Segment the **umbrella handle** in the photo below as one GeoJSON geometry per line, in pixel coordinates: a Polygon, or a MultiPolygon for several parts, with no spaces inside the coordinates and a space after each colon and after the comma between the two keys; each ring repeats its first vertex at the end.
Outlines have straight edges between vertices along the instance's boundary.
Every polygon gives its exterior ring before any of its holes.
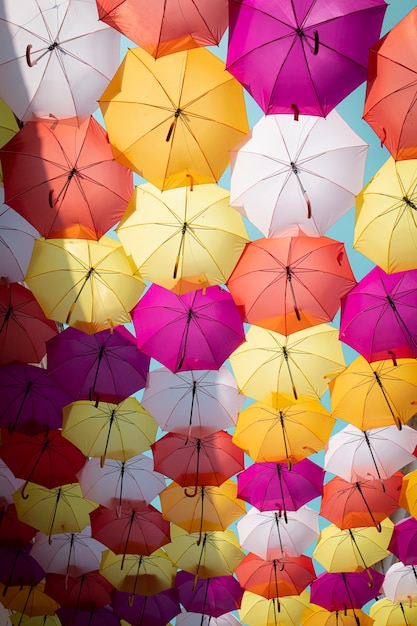
{"type": "Polygon", "coordinates": [[[294,112],[294,121],[299,121],[299,109],[297,105],[293,103],[291,106],[294,112]]]}
{"type": "Polygon", "coordinates": [[[198,491],[198,485],[195,485],[193,488],[193,492],[189,492],[188,489],[189,489],[188,487],[184,488],[184,493],[187,497],[191,498],[196,496],[198,491]]]}
{"type": "Polygon", "coordinates": [[[317,30],[315,30],[314,33],[314,45],[313,54],[316,55],[318,54],[319,46],[319,35],[317,30]]]}
{"type": "Polygon", "coordinates": [[[32,67],[37,64],[37,61],[32,61],[30,55],[32,47],[32,44],[28,44],[26,48],[26,61],[28,66],[31,67],[32,67]]]}

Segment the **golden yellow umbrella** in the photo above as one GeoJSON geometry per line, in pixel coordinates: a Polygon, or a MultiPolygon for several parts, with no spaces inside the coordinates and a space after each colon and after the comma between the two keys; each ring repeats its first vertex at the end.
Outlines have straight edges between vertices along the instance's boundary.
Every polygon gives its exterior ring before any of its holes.
{"type": "Polygon", "coordinates": [[[417,160],[395,161],[391,156],[358,195],[356,201],[356,216],[353,247],[359,251],[388,273],[392,273],[417,268],[417,160]]]}
{"type": "Polygon", "coordinates": [[[387,598],[383,598],[373,603],[370,607],[370,616],[374,619],[373,626],[414,626],[417,622],[417,603],[409,603],[393,602],[387,598]]]}
{"type": "Polygon", "coordinates": [[[139,300],[145,286],[132,260],[126,255],[120,242],[104,235],[99,241],[76,239],[36,239],[33,251],[25,279],[48,319],[76,326],[79,322],[100,324],[108,328],[131,321],[130,312],[139,300]]]}
{"type": "Polygon", "coordinates": [[[64,407],[63,414],[62,435],[76,446],[88,457],[100,457],[103,464],[106,457],[124,462],[136,455],[150,449],[151,444],[155,441],[158,427],[157,423],[151,415],[144,409],[136,398],[132,396],[117,404],[99,402],[97,407],[95,401],[77,401],[64,407]]]}
{"type": "Polygon", "coordinates": [[[199,543],[199,533],[188,533],[176,525],[171,524],[171,543],[165,545],[164,549],[176,567],[196,575],[196,577],[205,578],[232,575],[238,565],[246,555],[240,546],[236,535],[232,530],[204,532],[199,543]]]}
{"type": "Polygon", "coordinates": [[[362,610],[356,609],[354,612],[350,609],[346,611],[337,611],[331,612],[319,606],[312,604],[311,606],[312,612],[301,622],[301,626],[358,626],[357,616],[360,622],[360,626],[371,626],[375,623],[372,618],[362,610]]]}
{"type": "Polygon", "coordinates": [[[249,130],[242,86],[234,77],[225,70],[225,63],[207,49],[201,48],[171,54],[155,60],[141,48],[129,49],[122,63],[99,100],[100,106],[116,160],[128,167],[162,190],[178,187],[217,182],[229,163],[229,150],[245,137],[249,130]]]}
{"type": "Polygon", "coordinates": [[[416,405],[412,403],[417,400],[417,361],[413,359],[397,359],[395,366],[391,360],[376,361],[370,364],[364,357],[359,356],[330,382],[330,395],[332,414],[364,431],[374,428],[396,425],[399,429],[416,413],[416,405]]]}
{"type": "Polygon", "coordinates": [[[211,285],[226,283],[249,238],[241,215],[229,205],[230,193],[214,184],[198,185],[191,191],[189,187],[183,187],[162,192],[149,183],[136,187],[125,213],[116,230],[126,252],[131,255],[143,278],[156,283],[179,294],[211,285]]]}
{"type": "Polygon", "coordinates": [[[318,400],[288,404],[288,400],[279,408],[273,408],[259,402],[254,403],[239,413],[233,436],[233,442],[246,451],[249,456],[256,462],[286,462],[289,466],[323,449],[330,436],[336,420],[318,400]]]}
{"type": "Polygon", "coordinates": [[[11,623],[15,626],[21,626],[19,625],[30,626],[61,626],[61,622],[57,615],[39,615],[31,617],[31,616],[19,613],[14,613],[10,618],[11,623]]]}
{"type": "MultiPolygon", "coordinates": [[[[19,130],[19,126],[17,122],[16,118],[14,114],[7,104],[0,98],[0,148],[4,146],[19,130]]],[[[3,180],[2,168],[0,161],[0,182],[4,181],[3,180]]]]}
{"type": "Polygon", "coordinates": [[[269,600],[252,592],[245,591],[243,595],[241,606],[239,610],[240,621],[250,626],[299,626],[301,621],[302,615],[308,615],[311,609],[309,602],[309,592],[305,590],[297,596],[286,596],[279,599],[274,598],[269,600]]]}
{"type": "Polygon", "coordinates": [[[240,393],[275,407],[277,394],[284,394],[295,399],[318,399],[323,396],[328,387],[329,378],[344,369],[345,364],[341,342],[338,338],[339,330],[327,324],[322,324],[290,334],[287,336],[252,325],[246,335],[246,341],[230,355],[230,361],[240,393]]]}
{"type": "Polygon", "coordinates": [[[402,486],[399,501],[400,506],[410,513],[412,516],[417,518],[417,470],[414,470],[404,476],[402,480],[402,486]]]}
{"type": "Polygon", "coordinates": [[[9,586],[6,591],[6,586],[0,583],[0,595],[2,604],[7,608],[28,616],[49,615],[53,615],[60,605],[48,595],[44,592],[45,582],[42,581],[35,586],[9,586]]]}

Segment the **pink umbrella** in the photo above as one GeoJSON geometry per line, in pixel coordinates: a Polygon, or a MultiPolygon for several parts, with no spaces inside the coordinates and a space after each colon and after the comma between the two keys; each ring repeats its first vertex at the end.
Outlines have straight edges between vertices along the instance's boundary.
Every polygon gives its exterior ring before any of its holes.
{"type": "Polygon", "coordinates": [[[0,582],[4,585],[3,596],[5,596],[10,586],[25,585],[36,586],[45,576],[45,572],[41,566],[37,561],[30,553],[32,545],[30,542],[23,547],[10,547],[0,549],[0,582]]]}
{"type": "Polygon", "coordinates": [[[137,343],[140,350],[157,360],[173,372],[198,369],[218,369],[230,355],[245,339],[243,324],[237,307],[229,293],[218,285],[180,295],[174,293],[153,283],[133,310],[133,323],[136,331],[137,343]]]}
{"type": "Polygon", "coordinates": [[[395,524],[392,536],[387,549],[394,554],[404,565],[417,565],[417,519],[411,516],[401,520],[395,524]]]}
{"type": "MultiPolygon", "coordinates": [[[[377,598],[382,584],[384,580],[384,575],[373,568],[369,568],[361,572],[339,573],[332,573],[324,572],[318,576],[311,586],[310,601],[330,611],[339,611],[360,608],[365,604],[370,601],[377,598]],[[371,574],[372,584],[370,584],[369,572],[371,574]]],[[[356,622],[359,624],[358,617],[356,622]]]]}
{"type": "Polygon", "coordinates": [[[132,626],[145,626],[150,623],[153,626],[166,626],[171,619],[180,613],[180,607],[175,589],[171,588],[155,594],[151,596],[136,595],[132,596],[129,592],[114,591],[112,603],[114,614],[119,618],[124,620],[132,626]]]}
{"type": "Polygon", "coordinates": [[[175,581],[175,588],[178,593],[179,600],[186,610],[216,617],[223,614],[240,608],[243,591],[237,579],[232,576],[219,576],[203,579],[199,578],[196,580],[195,575],[185,571],[179,571],[176,576],[175,581]]]}

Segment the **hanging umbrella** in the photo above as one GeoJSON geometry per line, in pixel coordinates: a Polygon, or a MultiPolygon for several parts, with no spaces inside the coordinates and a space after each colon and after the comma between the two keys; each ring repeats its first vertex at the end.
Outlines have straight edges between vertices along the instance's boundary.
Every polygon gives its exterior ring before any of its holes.
{"type": "Polygon", "coordinates": [[[365,163],[368,146],[334,110],[326,119],[308,115],[296,122],[288,115],[267,115],[255,124],[249,134],[238,144],[233,147],[230,153],[231,164],[230,201],[232,206],[236,208],[267,237],[286,236],[295,236],[301,231],[304,235],[317,237],[323,235],[332,224],[354,206],[356,195],[363,187],[365,163]]]}
{"type": "MultiPolygon", "coordinates": [[[[19,130],[18,120],[12,111],[2,99],[0,99],[0,148],[4,146],[19,130]]],[[[4,181],[3,180],[2,167],[0,162],[0,182],[4,181]]]]}
{"type": "Polygon", "coordinates": [[[411,270],[387,275],[380,267],[374,267],[341,301],[340,334],[341,341],[353,348],[370,362],[378,360],[404,358],[417,358],[417,325],[415,321],[417,285],[417,270],[411,270]]]}
{"type": "Polygon", "coordinates": [[[384,479],[388,478],[408,464],[416,460],[414,452],[417,446],[417,431],[405,425],[400,431],[394,426],[389,426],[362,431],[354,426],[348,425],[330,437],[326,447],[324,459],[324,469],[352,482],[360,478],[369,478],[384,479]]]}
{"type": "MultiPolygon", "coordinates": [[[[0,461],[0,517],[8,505],[13,503],[12,495],[23,483],[24,481],[17,478],[5,462],[1,458],[0,461]]],[[[0,444],[0,453],[2,448],[0,444]]]]}
{"type": "Polygon", "coordinates": [[[145,626],[150,623],[153,626],[166,626],[171,619],[180,613],[180,606],[176,594],[172,588],[149,596],[135,595],[132,601],[129,593],[116,591],[113,593],[112,600],[113,611],[115,616],[133,626],[145,626]]]}
{"type": "Polygon", "coordinates": [[[368,602],[377,598],[382,584],[384,580],[384,575],[371,567],[372,585],[366,571],[360,572],[351,572],[333,573],[323,572],[312,582],[310,598],[311,602],[325,608],[330,611],[342,610],[361,608],[368,602]]]}
{"type": "Polygon", "coordinates": [[[27,615],[15,612],[10,616],[11,624],[14,626],[20,626],[20,624],[24,624],[24,626],[62,626],[62,623],[57,615],[42,615],[30,617],[27,615]]]}
{"type": "Polygon", "coordinates": [[[371,616],[374,620],[373,626],[395,626],[399,625],[404,626],[410,626],[417,621],[417,603],[411,602],[412,603],[393,602],[387,598],[381,598],[381,599],[371,604],[369,611],[371,616]]]}
{"type": "Polygon", "coordinates": [[[45,572],[41,566],[31,554],[31,548],[32,544],[30,542],[22,547],[10,547],[0,549],[0,581],[4,586],[2,598],[6,595],[9,587],[18,585],[25,586],[36,586],[45,576],[45,572]]]}
{"type": "Polygon", "coordinates": [[[411,565],[406,565],[401,562],[393,563],[386,571],[382,587],[383,593],[393,602],[417,602],[417,566],[411,565]]]}
{"type": "Polygon", "coordinates": [[[235,617],[233,613],[226,613],[220,616],[215,617],[187,611],[176,616],[176,625],[179,626],[238,626],[242,623],[235,617]]]}
{"type": "Polygon", "coordinates": [[[417,196],[416,188],[417,176],[417,159],[396,162],[391,156],[382,166],[357,196],[356,203],[356,217],[355,221],[353,247],[389,274],[412,269],[417,269],[417,251],[416,216],[417,196]]]}
{"type": "Polygon", "coordinates": [[[132,172],[114,160],[105,129],[91,116],[79,126],[57,123],[29,122],[0,151],[0,156],[4,174],[5,202],[36,228],[44,238],[66,238],[99,239],[121,219],[133,190],[132,172]],[[33,211],[34,204],[38,210],[33,211]]]}
{"type": "Polygon", "coordinates": [[[232,439],[238,446],[242,447],[255,462],[264,462],[287,463],[288,467],[323,449],[330,435],[336,420],[319,401],[311,400],[307,402],[299,402],[280,407],[273,408],[259,402],[255,402],[240,412],[232,439]]]}
{"type": "Polygon", "coordinates": [[[64,407],[62,435],[76,446],[88,457],[99,457],[102,467],[107,457],[124,462],[142,452],[149,450],[156,437],[157,425],[150,414],[142,408],[136,397],[130,397],[117,405],[100,401],[97,407],[94,402],[86,401],[78,401],[64,407]]]}
{"type": "Polygon", "coordinates": [[[237,262],[249,238],[241,215],[229,205],[229,192],[214,184],[198,185],[191,191],[189,187],[182,187],[162,192],[150,184],[136,186],[123,218],[115,230],[126,252],[131,255],[143,278],[156,283],[179,294],[217,284],[225,283],[237,262]]]}
{"type": "Polygon", "coordinates": [[[0,284],[0,366],[14,362],[21,363],[39,363],[46,354],[46,342],[57,334],[58,330],[56,324],[46,318],[34,294],[22,284],[16,283],[0,284]]]}
{"type": "Polygon", "coordinates": [[[213,286],[203,290],[197,290],[180,296],[162,287],[152,284],[132,312],[138,348],[167,367],[173,372],[194,369],[218,369],[235,349],[245,340],[243,325],[238,310],[229,292],[219,286],[213,286]]]}
{"type": "Polygon", "coordinates": [[[107,236],[103,236],[99,241],[80,239],[37,239],[25,279],[48,319],[53,319],[62,323],[73,325],[78,321],[105,324],[110,328],[131,321],[130,312],[140,298],[145,286],[130,258],[126,256],[120,243],[107,236]]]}
{"type": "Polygon", "coordinates": [[[93,400],[114,403],[119,403],[144,387],[149,368],[150,358],[137,349],[135,338],[129,330],[122,325],[110,330],[108,329],[89,335],[77,329],[67,328],[47,344],[47,374],[60,387],[69,393],[74,401],[81,400],[93,400]]]}
{"type": "Polygon", "coordinates": [[[227,68],[245,87],[266,114],[286,113],[327,116],[334,107],[366,80],[369,48],[379,37],[386,6],[382,0],[374,1],[362,0],[353,7],[340,1],[330,5],[326,2],[283,2],[265,7],[261,0],[233,0],[230,4],[227,68]],[[346,32],[350,33],[348,40],[341,35],[346,32]],[[246,36],[250,30],[252,37],[246,36]]]}
{"type": "Polygon", "coordinates": [[[241,606],[239,613],[241,622],[253,626],[298,626],[303,616],[307,615],[311,610],[308,591],[304,591],[298,595],[284,597],[279,600],[273,598],[269,600],[257,594],[247,591],[243,595],[241,606]]]}
{"type": "Polygon", "coordinates": [[[129,50],[110,83],[98,100],[116,160],[125,165],[162,190],[185,186],[217,182],[229,163],[229,150],[241,140],[249,130],[242,85],[225,70],[225,64],[209,50],[202,48],[171,54],[156,60],[138,47],[129,50]]]}
{"type": "Polygon", "coordinates": [[[252,325],[246,335],[246,342],[236,349],[230,356],[230,363],[240,391],[251,398],[273,405],[277,394],[284,394],[295,399],[318,399],[323,396],[328,387],[326,376],[334,375],[344,367],[344,359],[341,344],[338,339],[338,331],[329,325],[322,324],[293,333],[287,337],[278,333],[252,325]]]}
{"type": "Polygon", "coordinates": [[[111,604],[111,593],[113,590],[113,585],[96,571],[90,571],[78,577],[69,577],[62,574],[49,573],[46,575],[45,592],[58,602],[61,607],[69,607],[82,610],[92,611],[100,607],[111,604]]]}
{"type": "Polygon", "coordinates": [[[396,161],[417,158],[416,105],[416,94],[417,66],[413,53],[414,39],[413,35],[416,27],[417,12],[414,8],[383,37],[371,45],[369,53],[369,62],[363,118],[375,132],[396,161]]]}
{"type": "Polygon", "coordinates": [[[392,536],[388,547],[389,551],[393,554],[402,562],[406,565],[410,565],[417,564],[417,518],[410,516],[396,522],[394,526],[392,536]]]}
{"type": "Polygon", "coordinates": [[[32,540],[36,533],[36,528],[21,521],[17,513],[14,502],[10,504],[0,504],[0,548],[15,547],[22,547],[32,540]]]}
{"type": "Polygon", "coordinates": [[[195,577],[190,573],[183,571],[179,571],[176,576],[175,581],[175,589],[177,590],[179,601],[187,611],[195,612],[216,617],[225,613],[236,610],[240,608],[243,592],[243,590],[234,576],[218,576],[195,581],[195,577]]]}
{"type": "Polygon", "coordinates": [[[120,626],[120,622],[114,615],[110,607],[105,606],[98,608],[93,611],[86,611],[70,608],[59,608],[56,613],[60,620],[61,626],[120,626]]]}
{"type": "Polygon", "coordinates": [[[415,359],[399,359],[395,365],[389,360],[382,360],[369,364],[364,357],[360,356],[354,360],[330,382],[330,395],[332,414],[364,431],[395,424],[399,430],[412,417],[416,410],[413,403],[416,399],[417,364],[415,359]]]}
{"type": "Polygon", "coordinates": [[[58,5],[51,0],[31,1],[25,6],[24,14],[12,0],[5,0],[0,11],[0,94],[20,120],[25,121],[41,117],[68,118],[89,116],[97,107],[97,98],[115,72],[119,61],[120,36],[116,31],[99,21],[95,0],[66,0],[58,5]]]}
{"type": "MultiPolygon", "coordinates": [[[[56,610],[59,608],[59,604],[45,592],[45,582],[43,581],[34,586],[22,586],[18,585],[10,587],[3,597],[2,593],[4,590],[4,585],[0,584],[0,597],[2,597],[2,604],[7,608],[20,613],[25,616],[50,615],[54,615],[56,610]]],[[[21,621],[19,618],[19,622],[23,623],[23,616],[21,621]]]]}
{"type": "Polygon", "coordinates": [[[413,470],[407,474],[403,478],[402,485],[399,502],[400,506],[410,513],[412,515],[416,518],[417,508],[417,500],[416,496],[417,486],[417,470],[413,470]]]}
{"type": "Polygon", "coordinates": [[[302,622],[302,626],[358,626],[358,622],[362,626],[376,626],[370,615],[359,609],[351,610],[333,611],[329,611],[317,605],[312,605],[312,611],[302,622]]]}
{"type": "Polygon", "coordinates": [[[194,370],[183,372],[172,373],[169,369],[164,367],[153,369],[148,375],[142,399],[142,406],[150,412],[162,430],[197,437],[204,437],[220,430],[235,426],[238,414],[243,405],[245,398],[238,391],[235,379],[226,365],[222,365],[218,370],[194,370]]]}
{"type": "Polygon", "coordinates": [[[340,299],[356,285],[344,245],[340,242],[326,237],[305,237],[300,235],[295,237],[280,237],[269,239],[259,239],[247,244],[226,285],[240,310],[244,321],[287,335],[318,324],[332,321],[340,306],[340,299]]]}

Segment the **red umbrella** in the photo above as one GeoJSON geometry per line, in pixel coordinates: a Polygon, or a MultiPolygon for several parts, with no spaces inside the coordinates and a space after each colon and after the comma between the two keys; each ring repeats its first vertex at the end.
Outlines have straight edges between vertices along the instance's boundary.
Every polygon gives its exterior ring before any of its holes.
{"type": "Polygon", "coordinates": [[[69,577],[63,574],[48,573],[46,576],[45,592],[63,607],[67,607],[82,610],[93,611],[98,608],[111,604],[111,593],[115,587],[97,571],[92,571],[77,577],[69,577]]]}
{"type": "Polygon", "coordinates": [[[0,548],[21,547],[27,544],[36,535],[37,531],[35,528],[19,520],[16,510],[15,503],[11,504],[0,506],[0,548]]]}
{"type": "Polygon", "coordinates": [[[92,116],[79,126],[59,123],[29,122],[0,150],[0,155],[4,174],[5,202],[22,216],[46,238],[77,238],[97,240],[120,220],[125,210],[133,190],[132,171],[115,161],[104,129],[92,116]]]}

